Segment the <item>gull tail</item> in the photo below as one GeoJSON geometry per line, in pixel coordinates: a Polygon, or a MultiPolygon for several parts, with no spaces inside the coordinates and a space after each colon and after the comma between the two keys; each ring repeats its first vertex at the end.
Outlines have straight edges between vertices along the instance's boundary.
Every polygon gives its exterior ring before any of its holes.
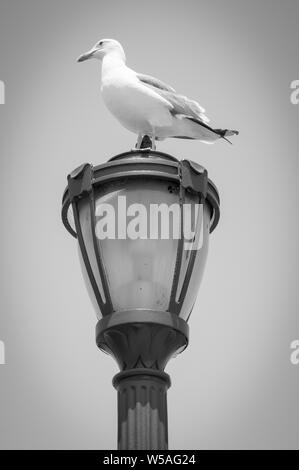
{"type": "Polygon", "coordinates": [[[235,130],[223,129],[214,129],[207,124],[195,118],[188,116],[182,116],[184,122],[188,121],[194,123],[196,125],[196,129],[192,129],[195,130],[195,135],[191,130],[191,136],[189,133],[189,137],[192,137],[206,143],[213,143],[220,138],[225,139],[228,143],[233,144],[227,138],[227,136],[239,135],[239,132],[235,130]]]}
{"type": "Polygon", "coordinates": [[[222,138],[231,144],[233,143],[231,142],[227,138],[227,136],[239,135],[239,131],[235,130],[224,129],[214,129],[215,134],[216,133],[222,138]]]}
{"type": "Polygon", "coordinates": [[[225,140],[231,144],[227,137],[228,136],[238,135],[238,131],[225,129],[214,129],[200,119],[185,115],[181,114],[174,115],[174,117],[171,137],[176,138],[189,139],[200,140],[200,141],[208,144],[212,144],[221,139],[225,140]]]}

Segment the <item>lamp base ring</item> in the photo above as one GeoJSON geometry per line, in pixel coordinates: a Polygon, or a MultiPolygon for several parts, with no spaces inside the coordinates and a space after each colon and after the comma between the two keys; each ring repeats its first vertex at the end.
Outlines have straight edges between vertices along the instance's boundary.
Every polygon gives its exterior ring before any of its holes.
{"type": "Polygon", "coordinates": [[[188,324],[176,315],[169,313],[147,310],[138,309],[138,310],[116,312],[106,316],[97,323],[96,330],[96,343],[101,350],[113,356],[119,365],[121,371],[140,368],[163,371],[169,359],[174,356],[183,351],[188,345],[189,329],[188,324]]]}

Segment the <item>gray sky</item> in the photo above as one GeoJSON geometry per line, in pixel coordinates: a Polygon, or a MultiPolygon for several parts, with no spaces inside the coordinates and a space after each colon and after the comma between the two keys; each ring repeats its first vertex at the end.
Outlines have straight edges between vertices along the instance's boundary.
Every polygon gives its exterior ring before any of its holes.
{"type": "Polygon", "coordinates": [[[192,159],[206,166],[221,195],[221,220],[210,241],[210,249],[204,279],[190,321],[191,335],[189,348],[167,366],[173,384],[168,394],[169,436],[170,448],[299,448],[299,367],[290,363],[290,342],[299,338],[298,247],[298,179],[299,107],[290,103],[290,83],[298,78],[299,5],[297,0],[264,0],[148,1],[2,0],[0,7],[0,78],[6,85],[6,104],[0,105],[1,193],[1,295],[0,338],[6,346],[6,366],[0,365],[0,448],[116,448],[116,393],[110,382],[118,368],[113,360],[96,349],[94,338],[95,315],[82,280],[75,244],[60,222],[61,198],[68,172],[87,160],[95,165],[135,146],[135,136],[122,128],[106,109],[99,94],[100,72],[98,62],[76,63],[75,58],[104,36],[118,39],[125,48],[129,67],[157,76],[184,94],[199,101],[216,127],[240,129],[232,147],[224,142],[209,146],[196,142],[170,140],[159,144],[158,148],[180,158],[192,159]]]}

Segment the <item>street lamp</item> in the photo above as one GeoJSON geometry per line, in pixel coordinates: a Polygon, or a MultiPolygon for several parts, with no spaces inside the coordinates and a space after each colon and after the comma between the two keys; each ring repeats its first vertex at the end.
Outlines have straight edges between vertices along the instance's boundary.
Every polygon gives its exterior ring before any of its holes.
{"type": "Polygon", "coordinates": [[[78,239],[79,251],[84,278],[99,321],[96,327],[96,343],[101,350],[113,356],[119,365],[120,371],[113,379],[113,384],[118,393],[118,449],[141,450],[168,449],[168,444],[166,392],[170,385],[170,377],[163,371],[170,358],[183,351],[188,344],[188,319],[196,299],[207,255],[209,235],[215,228],[219,219],[219,197],[216,187],[208,178],[207,172],[202,166],[187,160],[179,161],[170,155],[150,150],[136,150],[113,157],[107,163],[94,167],[89,164],[83,164],[68,176],[68,186],[63,196],[62,219],[67,230],[78,239]],[[147,218],[153,207],[158,208],[159,223],[154,226],[154,236],[145,236],[140,227],[142,219],[134,220],[135,237],[128,237],[127,214],[136,215],[136,206],[143,207],[147,218]],[[170,228],[166,218],[167,210],[173,221],[177,207],[179,219],[172,224],[173,232],[171,238],[161,235],[162,226],[170,228]],[[190,235],[187,243],[185,230],[186,220],[191,213],[195,214],[189,228],[190,235]],[[117,219],[114,226],[109,227],[108,204],[117,219]],[[99,225],[107,231],[105,238],[99,231],[99,225]]]}

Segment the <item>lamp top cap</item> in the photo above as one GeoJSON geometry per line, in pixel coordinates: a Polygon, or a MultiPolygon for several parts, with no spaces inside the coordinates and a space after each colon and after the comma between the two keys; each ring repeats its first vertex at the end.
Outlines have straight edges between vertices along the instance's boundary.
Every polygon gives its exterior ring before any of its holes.
{"type": "Polygon", "coordinates": [[[76,232],[69,219],[71,206],[74,200],[79,198],[86,197],[93,192],[94,188],[121,178],[153,178],[176,182],[188,190],[191,188],[205,199],[212,209],[210,233],[214,230],[218,223],[220,214],[219,203],[220,205],[219,195],[216,187],[212,181],[208,178],[208,174],[206,169],[197,163],[189,160],[179,160],[171,155],[149,149],[136,149],[113,156],[105,163],[96,166],[86,163],[81,165],[68,176],[68,186],[64,192],[62,204],[62,220],[68,231],[75,237],[77,236],[76,232]]]}
{"type": "Polygon", "coordinates": [[[167,153],[155,151],[148,149],[135,149],[130,151],[119,154],[110,158],[108,161],[109,162],[117,161],[126,159],[139,158],[153,158],[162,159],[175,162],[177,163],[179,160],[171,155],[167,154],[167,153]]]}

